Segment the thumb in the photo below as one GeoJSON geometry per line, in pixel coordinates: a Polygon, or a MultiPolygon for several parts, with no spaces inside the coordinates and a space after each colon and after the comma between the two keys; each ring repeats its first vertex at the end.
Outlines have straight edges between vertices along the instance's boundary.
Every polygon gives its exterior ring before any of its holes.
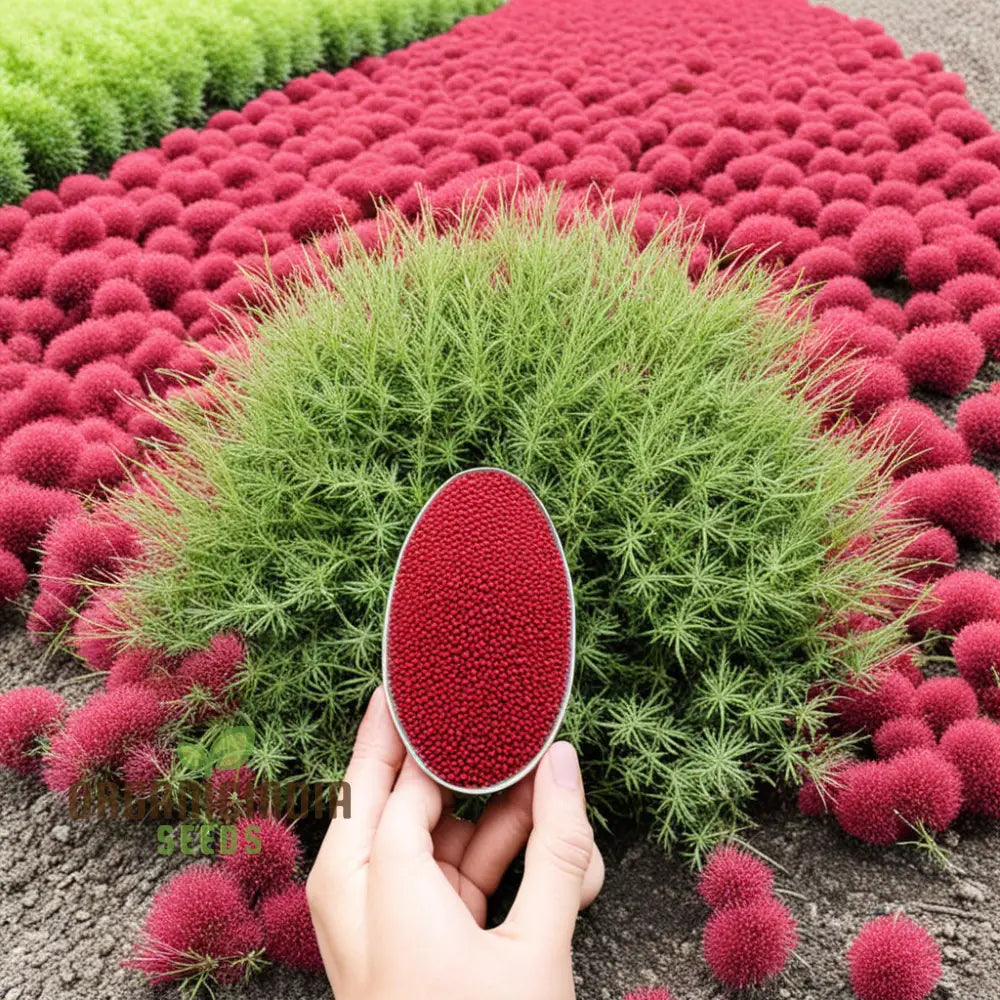
{"type": "Polygon", "coordinates": [[[580,769],[575,749],[567,742],[556,742],[540,762],[535,776],[533,802],[533,828],[527,845],[523,880],[504,926],[508,930],[550,947],[568,949],[571,943],[585,878],[594,850],[593,832],[587,818],[580,769]]]}

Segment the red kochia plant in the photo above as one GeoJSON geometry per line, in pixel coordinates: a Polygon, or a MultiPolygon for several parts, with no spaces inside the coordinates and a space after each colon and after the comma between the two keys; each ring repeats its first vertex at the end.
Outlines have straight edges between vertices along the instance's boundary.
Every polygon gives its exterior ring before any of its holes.
{"type": "Polygon", "coordinates": [[[41,757],[37,752],[40,748],[39,741],[45,739],[57,730],[65,710],[65,703],[60,695],[44,687],[27,687],[0,694],[0,766],[24,774],[31,774],[41,767],[41,757]]]}
{"type": "Polygon", "coordinates": [[[263,929],[247,904],[243,889],[220,869],[196,864],[175,875],[155,896],[133,956],[125,964],[144,973],[151,983],[210,976],[220,983],[235,983],[258,966],[264,943],[263,929]]]}
{"type": "Polygon", "coordinates": [[[529,491],[517,479],[499,470],[474,470],[454,478],[439,491],[418,519],[402,552],[388,612],[388,686],[399,722],[421,760],[437,775],[460,787],[488,787],[517,773],[534,758],[550,734],[566,692],[570,639],[570,612],[568,586],[561,552],[543,510],[529,491]]]}
{"type": "Polygon", "coordinates": [[[253,815],[237,821],[238,849],[233,853],[223,855],[221,861],[223,870],[241,884],[250,896],[283,890],[290,882],[300,860],[301,846],[298,838],[284,821],[266,816],[253,815]],[[252,841],[259,841],[259,849],[252,852],[247,848],[256,846],[252,841]]]}
{"type": "Polygon", "coordinates": [[[1000,457],[1000,392],[996,392],[996,382],[990,391],[977,394],[965,399],[959,406],[956,418],[956,426],[969,449],[979,454],[993,458],[1000,457]]]}
{"type": "Polygon", "coordinates": [[[900,505],[900,513],[904,516],[926,520],[946,528],[957,536],[975,538],[989,542],[1000,541],[1000,491],[995,478],[988,470],[977,466],[963,465],[953,465],[914,474],[901,481],[891,492],[890,499],[900,505]]]}
{"type": "Polygon", "coordinates": [[[911,681],[896,669],[884,669],[862,677],[850,680],[836,688],[835,693],[829,704],[829,711],[834,714],[830,725],[839,732],[848,733],[861,731],[871,734],[887,720],[897,716],[911,714],[914,704],[915,690],[911,681]]]}
{"type": "Polygon", "coordinates": [[[916,690],[914,709],[916,714],[923,718],[930,726],[938,739],[953,722],[963,718],[974,718],[978,713],[978,704],[975,691],[966,681],[959,677],[932,677],[916,690]]]}
{"type": "Polygon", "coordinates": [[[259,910],[264,933],[265,955],[272,961],[290,968],[316,974],[323,973],[324,967],[309,909],[304,884],[295,883],[274,894],[263,899],[259,910]]]}
{"type": "Polygon", "coordinates": [[[165,720],[165,711],[154,692],[138,685],[124,685],[115,690],[98,692],[68,716],[65,728],[54,735],[44,761],[44,780],[53,791],[67,791],[75,782],[95,774],[103,768],[116,768],[122,765],[130,748],[142,742],[152,741],[165,720]]]}
{"type": "Polygon", "coordinates": [[[942,970],[939,948],[928,932],[907,917],[899,914],[874,919],[866,924],[850,946],[847,953],[851,984],[858,1000],[926,1000],[936,985],[942,970]]]}
{"type": "Polygon", "coordinates": [[[623,997],[623,1000],[673,1000],[672,994],[666,988],[660,987],[644,987],[630,992],[623,997]]]}
{"type": "Polygon", "coordinates": [[[774,872],[762,861],[748,852],[742,851],[731,845],[722,845],[714,850],[707,860],[698,882],[698,892],[712,909],[746,905],[761,899],[767,899],[773,892],[774,872]]]}
{"type": "Polygon", "coordinates": [[[873,429],[883,430],[891,444],[898,449],[903,461],[892,470],[897,478],[925,469],[969,462],[970,456],[968,448],[960,435],[946,426],[938,415],[926,404],[910,399],[891,402],[877,414],[870,424],[873,429]]]}
{"type": "Polygon", "coordinates": [[[967,388],[985,360],[986,353],[981,341],[966,325],[959,323],[941,323],[914,328],[901,339],[896,354],[896,359],[914,384],[949,396],[957,395],[967,388]]]}
{"type": "Polygon", "coordinates": [[[760,984],[781,972],[798,943],[796,924],[787,908],[777,899],[765,898],[746,905],[729,907],[715,911],[706,924],[703,939],[704,956],[714,976],[727,988],[736,989],[760,984]]]}
{"type": "Polygon", "coordinates": [[[924,242],[919,229],[909,212],[894,206],[887,206],[876,209],[862,219],[851,235],[849,249],[857,262],[861,275],[871,280],[888,278],[901,269],[908,255],[924,242]]]}
{"type": "Polygon", "coordinates": [[[962,776],[954,765],[935,748],[905,750],[890,761],[894,786],[894,806],[902,821],[912,828],[919,823],[929,830],[940,831],[946,830],[958,816],[962,803],[962,776]]]}
{"type": "Polygon", "coordinates": [[[860,761],[844,768],[839,777],[841,785],[834,802],[834,814],[844,831],[871,844],[886,846],[899,840],[904,830],[902,822],[896,812],[895,783],[890,761],[860,761]]]}
{"type": "Polygon", "coordinates": [[[952,724],[942,737],[940,743],[941,753],[962,773],[964,804],[968,812],[994,819],[1000,819],[1000,725],[987,718],[961,719],[952,724]]]}
{"type": "Polygon", "coordinates": [[[943,577],[934,584],[925,608],[911,620],[910,627],[915,634],[922,634],[931,629],[944,633],[955,634],[967,624],[985,619],[1000,619],[1000,580],[983,571],[969,570],[958,570],[943,577]]]}
{"type": "Polygon", "coordinates": [[[872,739],[873,747],[877,756],[882,759],[888,759],[907,750],[918,749],[932,749],[937,745],[933,730],[923,719],[905,716],[890,719],[883,723],[874,734],[872,739]]]}
{"type": "Polygon", "coordinates": [[[960,630],[952,645],[952,653],[958,673],[972,688],[978,690],[1000,686],[1000,621],[993,618],[970,623],[960,630]]]}

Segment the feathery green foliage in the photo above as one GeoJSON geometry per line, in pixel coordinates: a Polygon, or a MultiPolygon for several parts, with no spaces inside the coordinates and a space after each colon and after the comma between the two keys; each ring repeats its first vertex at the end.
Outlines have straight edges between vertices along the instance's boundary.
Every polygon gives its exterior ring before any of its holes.
{"type": "Polygon", "coordinates": [[[446,29],[462,18],[494,9],[501,0],[244,0],[217,0],[209,5],[197,0],[123,0],[109,5],[103,0],[7,0],[0,9],[0,205],[24,197],[26,187],[55,186],[64,175],[86,169],[105,170],[121,153],[153,143],[174,127],[200,125],[214,109],[239,106],[264,88],[280,86],[290,78],[319,68],[340,69],[362,55],[376,55],[446,29]],[[5,136],[8,129],[23,152],[23,164],[5,136]]]}
{"type": "Polygon", "coordinates": [[[176,400],[162,411],[184,441],[150,466],[162,498],[126,494],[116,502],[145,538],[150,562],[122,584],[132,641],[181,652],[226,629],[246,635],[250,652],[239,683],[240,721],[257,729],[255,765],[269,778],[335,779],[345,762],[363,705],[379,679],[383,614],[396,557],[412,520],[437,486],[462,468],[485,465],[507,468],[537,490],[561,536],[575,584],[578,627],[576,684],[564,732],[581,749],[590,799],[600,819],[630,815],[694,856],[746,823],[746,806],[760,785],[795,778],[822,712],[805,694],[812,681],[868,667],[897,636],[888,628],[836,645],[826,632],[845,611],[870,609],[896,579],[892,565],[899,543],[883,537],[862,556],[828,559],[828,550],[878,528],[882,455],[863,455],[854,438],[819,434],[819,415],[777,360],[802,333],[761,271],[708,272],[695,288],[688,282],[685,246],[663,238],[637,253],[627,232],[591,218],[564,232],[551,202],[500,215],[481,240],[471,211],[453,233],[395,225],[391,250],[373,258],[356,249],[320,283],[300,283],[275,303],[243,360],[223,359],[224,387],[210,379],[213,413],[176,400]]]}

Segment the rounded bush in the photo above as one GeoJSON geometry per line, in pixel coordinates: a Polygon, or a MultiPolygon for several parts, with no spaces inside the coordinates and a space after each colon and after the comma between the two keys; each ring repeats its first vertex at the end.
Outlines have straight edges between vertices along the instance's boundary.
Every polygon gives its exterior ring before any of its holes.
{"type": "Polygon", "coordinates": [[[851,985],[858,1000],[927,1000],[939,980],[942,970],[940,950],[934,940],[926,930],[905,916],[898,914],[868,921],[848,949],[847,956],[851,985]]]}
{"type": "Polygon", "coordinates": [[[781,972],[798,943],[796,924],[787,908],[775,898],[758,900],[750,904],[717,910],[708,920],[703,934],[703,950],[706,961],[716,979],[731,990],[762,984],[781,972]]]}
{"type": "MultiPolygon", "coordinates": [[[[774,394],[776,436],[794,448],[767,446],[775,465],[750,488],[741,474],[713,485],[712,496],[726,496],[725,548],[714,547],[711,588],[694,581],[702,572],[677,523],[677,505],[657,505],[642,514],[642,538],[658,538],[656,570],[689,580],[678,589],[649,588],[640,577],[618,579],[639,523],[627,497],[643,494],[642,478],[652,474],[671,497],[686,495],[690,475],[704,475],[704,456],[720,452],[722,428],[747,427],[751,437],[736,449],[760,462],[762,435],[769,419],[757,389],[747,394],[746,371],[787,384],[791,374],[771,372],[774,347],[788,347],[800,334],[779,309],[753,320],[765,277],[750,271],[751,295],[711,271],[692,289],[685,262],[659,237],[638,252],[628,232],[607,233],[602,223],[584,218],[563,234],[551,206],[534,224],[502,214],[484,238],[395,229],[391,252],[370,257],[351,252],[315,286],[299,288],[248,345],[253,367],[226,380],[249,394],[239,409],[272,442],[259,452],[249,423],[225,429],[226,417],[216,426],[229,442],[211,446],[236,478],[268,476],[279,515],[269,522],[296,545],[278,544],[265,571],[246,531],[225,524],[238,507],[188,503],[168,484],[181,518],[208,516],[215,526],[194,533],[209,546],[180,547],[150,576],[132,581],[149,592],[142,603],[163,627],[180,630],[186,647],[203,645],[217,631],[247,632],[250,622],[231,618],[231,598],[253,579],[288,580],[307,551],[335,543],[351,553],[369,531],[364,518],[333,527],[318,508],[304,520],[284,505],[303,502],[303,480],[318,457],[367,455],[372,471],[395,465],[407,486],[382,498],[379,515],[395,525],[382,541],[365,545],[367,571],[388,580],[405,530],[426,498],[418,482],[443,482],[452,463],[501,465],[535,485],[569,547],[567,554],[578,587],[579,657],[591,664],[568,709],[590,774],[614,773],[609,809],[640,809],[653,824],[668,792],[653,786],[634,799],[619,776],[637,765],[650,734],[628,723],[628,704],[658,705],[666,690],[644,669],[632,668],[631,643],[639,642],[644,662],[654,657],[664,684],[696,654],[695,684],[670,684],[676,714],[696,745],[704,720],[693,706],[724,667],[716,655],[719,641],[737,642],[747,663],[769,672],[785,660],[766,637],[781,635],[791,657],[802,635],[822,635],[824,608],[877,586],[881,556],[848,557],[845,569],[824,564],[840,490],[804,491],[801,504],[787,500],[789,476],[811,481],[817,462],[867,465],[857,514],[879,525],[880,456],[852,457],[851,439],[787,435],[788,423],[817,428],[823,416],[798,392],[774,394]],[[573,333],[552,310],[528,305],[543,288],[584,310],[605,299],[592,277],[594,259],[606,262],[612,281],[628,272],[626,299],[638,307],[618,309],[598,338],[589,324],[573,333]],[[817,562],[794,561],[762,590],[756,562],[770,551],[739,512],[745,502],[772,512],[782,539],[813,529],[817,562]],[[647,421],[665,443],[699,413],[700,444],[666,480],[638,455],[648,449],[647,421]],[[384,419],[369,413],[356,423],[342,421],[347,391],[372,401],[355,365],[370,352],[375,372],[397,371],[384,419]],[[593,491],[578,509],[571,471],[581,406],[594,415],[585,433],[599,457],[593,491]],[[167,597],[182,578],[202,596],[195,604],[228,616],[226,626],[195,638],[194,622],[167,609],[192,606],[167,597]],[[293,416],[307,397],[267,388],[280,371],[288,386],[343,386],[324,394],[305,420],[293,416]],[[449,392],[428,395],[421,371],[441,386],[474,383],[475,420],[462,416],[449,392]],[[604,754],[606,723],[613,726],[622,751],[614,764],[604,754]],[[225,546],[229,579],[220,590],[216,544],[225,546]],[[400,345],[425,361],[397,365],[400,345]],[[591,686],[608,669],[615,679],[611,688],[591,686]],[[636,344],[624,370],[621,343],[636,344]],[[280,465],[261,464],[261,454],[281,456],[280,465]],[[551,434],[563,442],[552,465],[551,434]],[[267,374],[251,389],[250,370],[267,374]],[[478,367],[486,355],[509,360],[478,367]],[[604,636],[609,614],[621,623],[604,636]],[[544,431],[536,407],[545,399],[544,431]],[[721,365],[707,381],[704,365],[721,365]]],[[[344,640],[344,628],[326,598],[253,642],[253,668],[284,672],[285,642],[325,659],[344,640]]],[[[345,735],[366,695],[343,674],[333,682],[345,735]]],[[[380,621],[384,609],[379,588],[355,594],[351,628],[380,621]]],[[[800,698],[825,667],[812,656],[787,664],[800,698]]],[[[753,754],[765,770],[774,765],[788,733],[780,726],[753,754]]],[[[745,752],[743,714],[735,704],[725,712],[732,745],[720,753],[745,752]]],[[[693,817],[718,809],[710,780],[703,795],[691,786],[684,795],[693,817]]],[[[310,712],[314,692],[304,675],[289,679],[289,703],[310,712]]],[[[344,748],[333,732],[317,735],[315,763],[344,748]]],[[[365,642],[357,651],[366,677],[377,675],[378,646],[365,642]]],[[[355,568],[348,561],[333,588],[354,593],[355,568]]],[[[238,679],[235,692],[250,715],[262,708],[238,679]]],[[[670,823],[661,832],[673,842],[686,836],[686,824],[670,823]]],[[[665,759],[688,761],[664,743],[665,759]]],[[[153,502],[136,493],[128,503],[153,502]]],[[[726,779],[727,794],[743,797],[726,779]]],[[[174,481],[167,460],[164,484],[174,481]]]]}

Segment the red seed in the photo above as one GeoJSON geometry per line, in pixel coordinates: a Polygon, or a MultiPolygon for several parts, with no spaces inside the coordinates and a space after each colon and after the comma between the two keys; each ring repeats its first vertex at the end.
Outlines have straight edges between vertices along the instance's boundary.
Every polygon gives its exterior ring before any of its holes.
{"type": "Polygon", "coordinates": [[[400,726],[420,761],[438,778],[462,788],[486,788],[512,777],[531,763],[548,739],[558,719],[566,691],[572,644],[570,589],[559,545],[539,503],[522,483],[500,470],[473,470],[451,479],[433,498],[418,518],[402,551],[387,614],[387,686],[400,726]]]}

